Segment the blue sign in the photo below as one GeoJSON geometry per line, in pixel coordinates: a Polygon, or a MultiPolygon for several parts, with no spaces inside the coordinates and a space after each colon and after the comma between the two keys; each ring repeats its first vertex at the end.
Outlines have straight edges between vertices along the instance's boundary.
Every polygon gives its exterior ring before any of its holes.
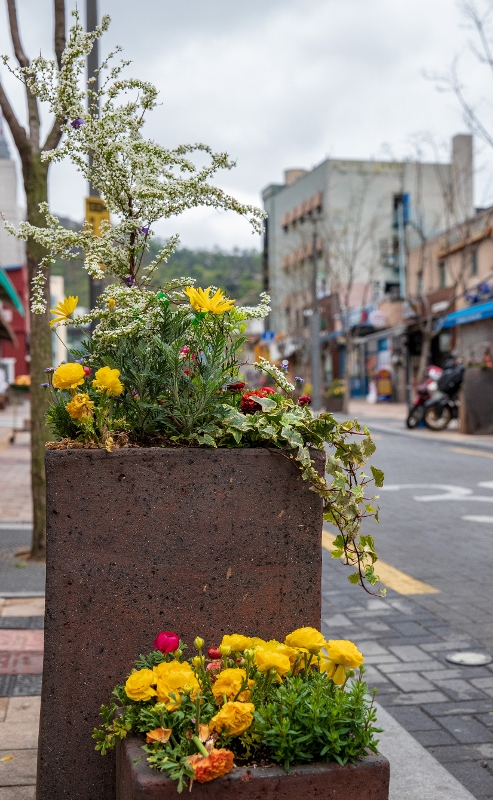
{"type": "Polygon", "coordinates": [[[275,332],[271,330],[267,330],[263,332],[261,336],[261,340],[264,342],[270,342],[274,340],[275,336],[275,332]]]}

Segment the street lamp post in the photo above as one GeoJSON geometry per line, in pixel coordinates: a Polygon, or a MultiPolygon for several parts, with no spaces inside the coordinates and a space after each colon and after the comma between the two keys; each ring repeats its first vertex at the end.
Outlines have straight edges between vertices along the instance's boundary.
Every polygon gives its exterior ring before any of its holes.
{"type": "Polygon", "coordinates": [[[320,318],[318,302],[318,274],[317,251],[317,235],[316,222],[314,222],[313,234],[312,257],[312,275],[311,286],[312,304],[311,327],[311,362],[312,384],[312,409],[318,413],[321,409],[321,360],[320,337],[320,318]]]}

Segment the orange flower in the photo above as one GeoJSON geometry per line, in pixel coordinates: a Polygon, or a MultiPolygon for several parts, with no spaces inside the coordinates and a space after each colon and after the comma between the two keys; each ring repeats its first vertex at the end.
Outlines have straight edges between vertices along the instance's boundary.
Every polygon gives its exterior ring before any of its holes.
{"type": "Polygon", "coordinates": [[[157,742],[162,743],[167,743],[169,739],[173,729],[165,729],[160,727],[146,733],[146,743],[153,743],[157,742]]]}
{"type": "Polygon", "coordinates": [[[199,783],[209,782],[230,772],[233,767],[234,755],[232,751],[225,749],[213,749],[206,758],[199,754],[191,756],[188,760],[194,771],[194,779],[199,783]]]}

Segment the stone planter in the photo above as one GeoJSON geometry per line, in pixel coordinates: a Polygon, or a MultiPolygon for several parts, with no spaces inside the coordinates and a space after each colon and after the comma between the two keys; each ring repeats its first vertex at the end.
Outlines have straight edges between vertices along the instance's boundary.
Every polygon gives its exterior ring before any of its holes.
{"type": "Polygon", "coordinates": [[[329,396],[325,397],[324,401],[325,409],[328,413],[342,412],[343,408],[344,396],[340,395],[338,396],[329,396]]]}
{"type": "Polygon", "coordinates": [[[468,368],[465,372],[461,397],[461,411],[460,416],[461,432],[469,434],[493,434],[493,369],[468,368]]]}
{"type": "MultiPolygon", "coordinates": [[[[142,448],[114,450],[49,450],[46,454],[47,486],[47,568],[44,665],[40,731],[37,800],[114,800],[114,760],[95,753],[91,732],[100,722],[99,707],[109,700],[113,686],[124,680],[139,653],[148,653],[158,630],[175,630],[189,646],[198,633],[210,644],[219,642],[223,633],[240,632],[265,638],[282,638],[295,627],[320,625],[322,502],[301,478],[298,469],[284,454],[263,449],[142,448]]],[[[316,452],[316,462],[322,472],[325,454],[316,452]]]]}
{"type": "MultiPolygon", "coordinates": [[[[364,761],[342,767],[336,763],[318,763],[295,767],[288,773],[280,766],[261,768],[235,768],[228,775],[205,784],[194,784],[191,795],[194,800],[232,800],[256,800],[261,797],[266,800],[297,800],[301,797],[310,800],[388,800],[390,767],[388,761],[382,756],[369,755],[364,761]]],[[[175,783],[161,773],[151,770],[141,749],[142,740],[135,737],[129,737],[117,746],[117,800],[165,800],[179,797],[175,783]]]]}

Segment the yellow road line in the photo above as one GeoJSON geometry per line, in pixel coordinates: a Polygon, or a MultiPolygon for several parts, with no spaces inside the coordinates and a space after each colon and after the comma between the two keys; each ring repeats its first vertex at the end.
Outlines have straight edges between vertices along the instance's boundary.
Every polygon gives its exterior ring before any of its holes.
{"type": "MultiPolygon", "coordinates": [[[[413,595],[439,593],[439,590],[429,585],[410,576],[396,568],[379,559],[375,565],[376,572],[379,576],[381,581],[384,585],[402,595],[413,595]]],[[[322,547],[328,551],[332,550],[335,536],[329,533],[324,529],[322,532],[322,547]]]]}
{"type": "Polygon", "coordinates": [[[463,454],[493,458],[493,452],[489,452],[478,450],[466,448],[458,447],[450,447],[449,450],[455,452],[463,454]]]}

